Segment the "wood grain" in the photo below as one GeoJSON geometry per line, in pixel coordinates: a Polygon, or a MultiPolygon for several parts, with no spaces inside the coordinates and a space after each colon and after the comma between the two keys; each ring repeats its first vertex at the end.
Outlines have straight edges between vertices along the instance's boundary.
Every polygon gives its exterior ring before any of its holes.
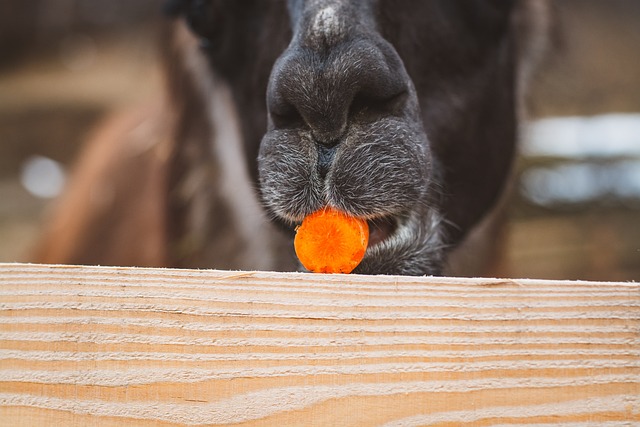
{"type": "Polygon", "coordinates": [[[640,426],[640,284],[378,276],[330,275],[0,264],[0,425],[15,426],[60,425],[265,425],[500,426],[532,426],[607,427],[640,426]]]}

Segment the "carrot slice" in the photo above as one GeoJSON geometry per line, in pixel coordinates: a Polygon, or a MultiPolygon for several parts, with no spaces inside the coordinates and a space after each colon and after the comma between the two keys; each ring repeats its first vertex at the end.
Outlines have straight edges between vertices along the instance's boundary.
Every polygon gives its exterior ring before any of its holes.
{"type": "Polygon", "coordinates": [[[307,270],[318,273],[350,273],[361,261],[364,256],[367,247],[369,236],[369,227],[365,220],[351,216],[332,208],[327,207],[308,215],[297,229],[294,244],[295,251],[301,263],[307,270]]]}

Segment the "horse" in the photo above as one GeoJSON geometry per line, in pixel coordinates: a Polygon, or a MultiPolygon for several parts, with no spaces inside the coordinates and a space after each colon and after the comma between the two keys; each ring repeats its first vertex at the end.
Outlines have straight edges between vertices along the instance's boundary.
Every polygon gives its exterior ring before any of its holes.
{"type": "Polygon", "coordinates": [[[295,228],[307,215],[328,205],[369,222],[370,244],[354,273],[418,275],[481,274],[497,250],[504,196],[510,185],[528,83],[545,49],[550,7],[542,0],[171,0],[164,6],[170,21],[160,35],[163,93],[149,106],[113,118],[98,131],[81,156],[66,191],[56,203],[33,257],[36,262],[299,271],[292,244],[295,228]]]}

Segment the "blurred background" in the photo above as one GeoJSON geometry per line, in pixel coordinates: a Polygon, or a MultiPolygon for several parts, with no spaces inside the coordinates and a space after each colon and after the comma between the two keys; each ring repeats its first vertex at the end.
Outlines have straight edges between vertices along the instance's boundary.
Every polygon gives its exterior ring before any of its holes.
{"type": "MultiPolygon", "coordinates": [[[[532,97],[528,102],[530,121],[523,128],[522,156],[517,165],[518,180],[510,203],[506,255],[501,271],[512,277],[597,280],[640,280],[640,0],[561,0],[553,2],[557,9],[558,32],[553,53],[546,60],[534,83],[532,97]]],[[[85,138],[108,113],[145,101],[160,90],[161,83],[157,67],[157,32],[161,19],[161,0],[0,0],[0,262],[24,261],[46,209],[63,188],[67,172],[85,138]]]]}

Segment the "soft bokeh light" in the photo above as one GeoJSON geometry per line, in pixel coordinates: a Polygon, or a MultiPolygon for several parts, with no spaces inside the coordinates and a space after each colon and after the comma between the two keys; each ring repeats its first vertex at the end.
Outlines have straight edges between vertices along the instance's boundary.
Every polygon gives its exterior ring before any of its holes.
{"type": "Polygon", "coordinates": [[[534,204],[546,206],[609,202],[614,199],[624,203],[640,201],[640,114],[608,114],[590,117],[580,117],[548,118],[536,121],[529,125],[523,147],[523,154],[529,158],[545,158],[543,165],[531,165],[523,172],[521,178],[521,190],[524,197],[534,204]]]}
{"type": "Polygon", "coordinates": [[[49,158],[35,155],[26,159],[22,166],[20,180],[23,186],[33,195],[42,198],[52,198],[58,196],[62,190],[66,179],[66,175],[64,169],[61,164],[49,158]]]}
{"type": "Polygon", "coordinates": [[[558,117],[541,119],[533,122],[525,129],[525,139],[522,149],[523,154],[529,156],[548,156],[578,158],[591,157],[640,156],[640,114],[606,114],[589,117],[558,117]]]}

